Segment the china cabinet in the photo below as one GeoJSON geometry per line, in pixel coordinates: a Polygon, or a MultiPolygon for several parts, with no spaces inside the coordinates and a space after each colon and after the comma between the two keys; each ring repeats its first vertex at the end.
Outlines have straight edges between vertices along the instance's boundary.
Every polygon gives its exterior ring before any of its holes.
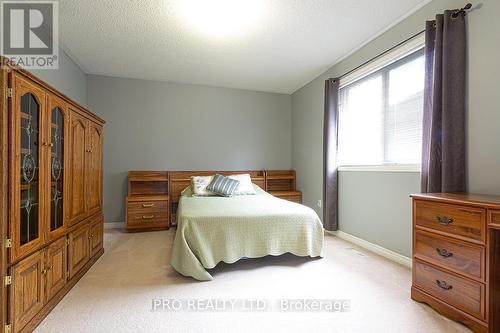
{"type": "Polygon", "coordinates": [[[0,251],[2,284],[0,321],[6,332],[31,332],[103,253],[102,177],[104,121],[33,75],[10,64],[2,58],[2,64],[7,64],[0,69],[0,87],[3,95],[0,104],[0,137],[2,141],[0,152],[0,231],[3,243],[0,251]]]}

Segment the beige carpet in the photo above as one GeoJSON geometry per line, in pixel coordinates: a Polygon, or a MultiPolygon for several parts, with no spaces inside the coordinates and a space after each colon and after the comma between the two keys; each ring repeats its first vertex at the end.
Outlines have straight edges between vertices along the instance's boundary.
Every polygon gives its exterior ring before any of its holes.
{"type": "Polygon", "coordinates": [[[169,231],[132,234],[127,234],[117,230],[107,230],[105,237],[105,254],[78,283],[39,326],[36,332],[216,332],[392,332],[469,332],[466,328],[443,317],[424,305],[411,301],[409,296],[411,272],[407,269],[378,256],[332,236],[325,236],[325,259],[296,258],[290,255],[242,260],[235,264],[218,266],[213,271],[214,281],[200,282],[179,275],[168,265],[175,229],[169,231]],[[274,307],[262,312],[236,312],[152,311],[152,299],[234,299],[254,299],[263,300],[274,306],[282,299],[350,299],[351,308],[349,312],[336,313],[328,312],[283,312],[274,307]]]}

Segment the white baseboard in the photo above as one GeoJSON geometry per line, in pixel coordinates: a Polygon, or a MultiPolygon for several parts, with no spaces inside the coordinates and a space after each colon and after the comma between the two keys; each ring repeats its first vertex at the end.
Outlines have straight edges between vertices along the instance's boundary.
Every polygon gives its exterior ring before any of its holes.
{"type": "Polygon", "coordinates": [[[104,224],[104,228],[105,230],[108,229],[125,228],[125,223],[123,222],[105,222],[104,224]]]}
{"type": "Polygon", "coordinates": [[[412,259],[402,255],[378,245],[369,242],[365,240],[344,232],[339,230],[340,231],[325,231],[328,233],[366,249],[386,258],[409,268],[412,268],[412,259]]]}

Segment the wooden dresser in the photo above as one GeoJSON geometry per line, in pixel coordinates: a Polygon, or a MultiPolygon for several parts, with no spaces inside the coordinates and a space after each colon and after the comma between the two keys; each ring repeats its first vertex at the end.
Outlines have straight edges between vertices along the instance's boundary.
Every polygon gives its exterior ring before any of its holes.
{"type": "Polygon", "coordinates": [[[56,305],[103,253],[102,173],[103,149],[103,120],[33,75],[17,67],[6,65],[0,70],[0,88],[2,96],[0,100],[0,192],[1,282],[0,321],[4,332],[31,332],[56,305]]]}
{"type": "Polygon", "coordinates": [[[499,294],[500,278],[500,196],[450,193],[412,195],[413,201],[413,269],[412,298],[417,301],[427,303],[439,312],[453,320],[459,321],[470,327],[475,332],[500,332],[499,294]]]}
{"type": "Polygon", "coordinates": [[[169,173],[166,171],[130,171],[128,174],[128,195],[126,199],[126,223],[127,231],[131,232],[159,230],[168,229],[170,225],[170,218],[169,173]]]}
{"type": "Polygon", "coordinates": [[[294,170],[270,170],[266,171],[265,170],[266,186],[265,190],[274,196],[287,200],[292,201],[298,203],[302,203],[302,193],[296,190],[296,174],[294,170]]]}

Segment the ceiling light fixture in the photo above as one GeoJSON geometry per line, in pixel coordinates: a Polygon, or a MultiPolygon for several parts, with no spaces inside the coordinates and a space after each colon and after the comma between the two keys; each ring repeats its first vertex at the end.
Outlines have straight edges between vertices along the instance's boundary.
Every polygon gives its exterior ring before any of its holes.
{"type": "Polygon", "coordinates": [[[247,32],[255,26],[263,11],[263,0],[179,0],[178,5],[179,13],[182,20],[187,22],[191,26],[204,33],[216,37],[228,37],[241,34],[247,32]]]}

